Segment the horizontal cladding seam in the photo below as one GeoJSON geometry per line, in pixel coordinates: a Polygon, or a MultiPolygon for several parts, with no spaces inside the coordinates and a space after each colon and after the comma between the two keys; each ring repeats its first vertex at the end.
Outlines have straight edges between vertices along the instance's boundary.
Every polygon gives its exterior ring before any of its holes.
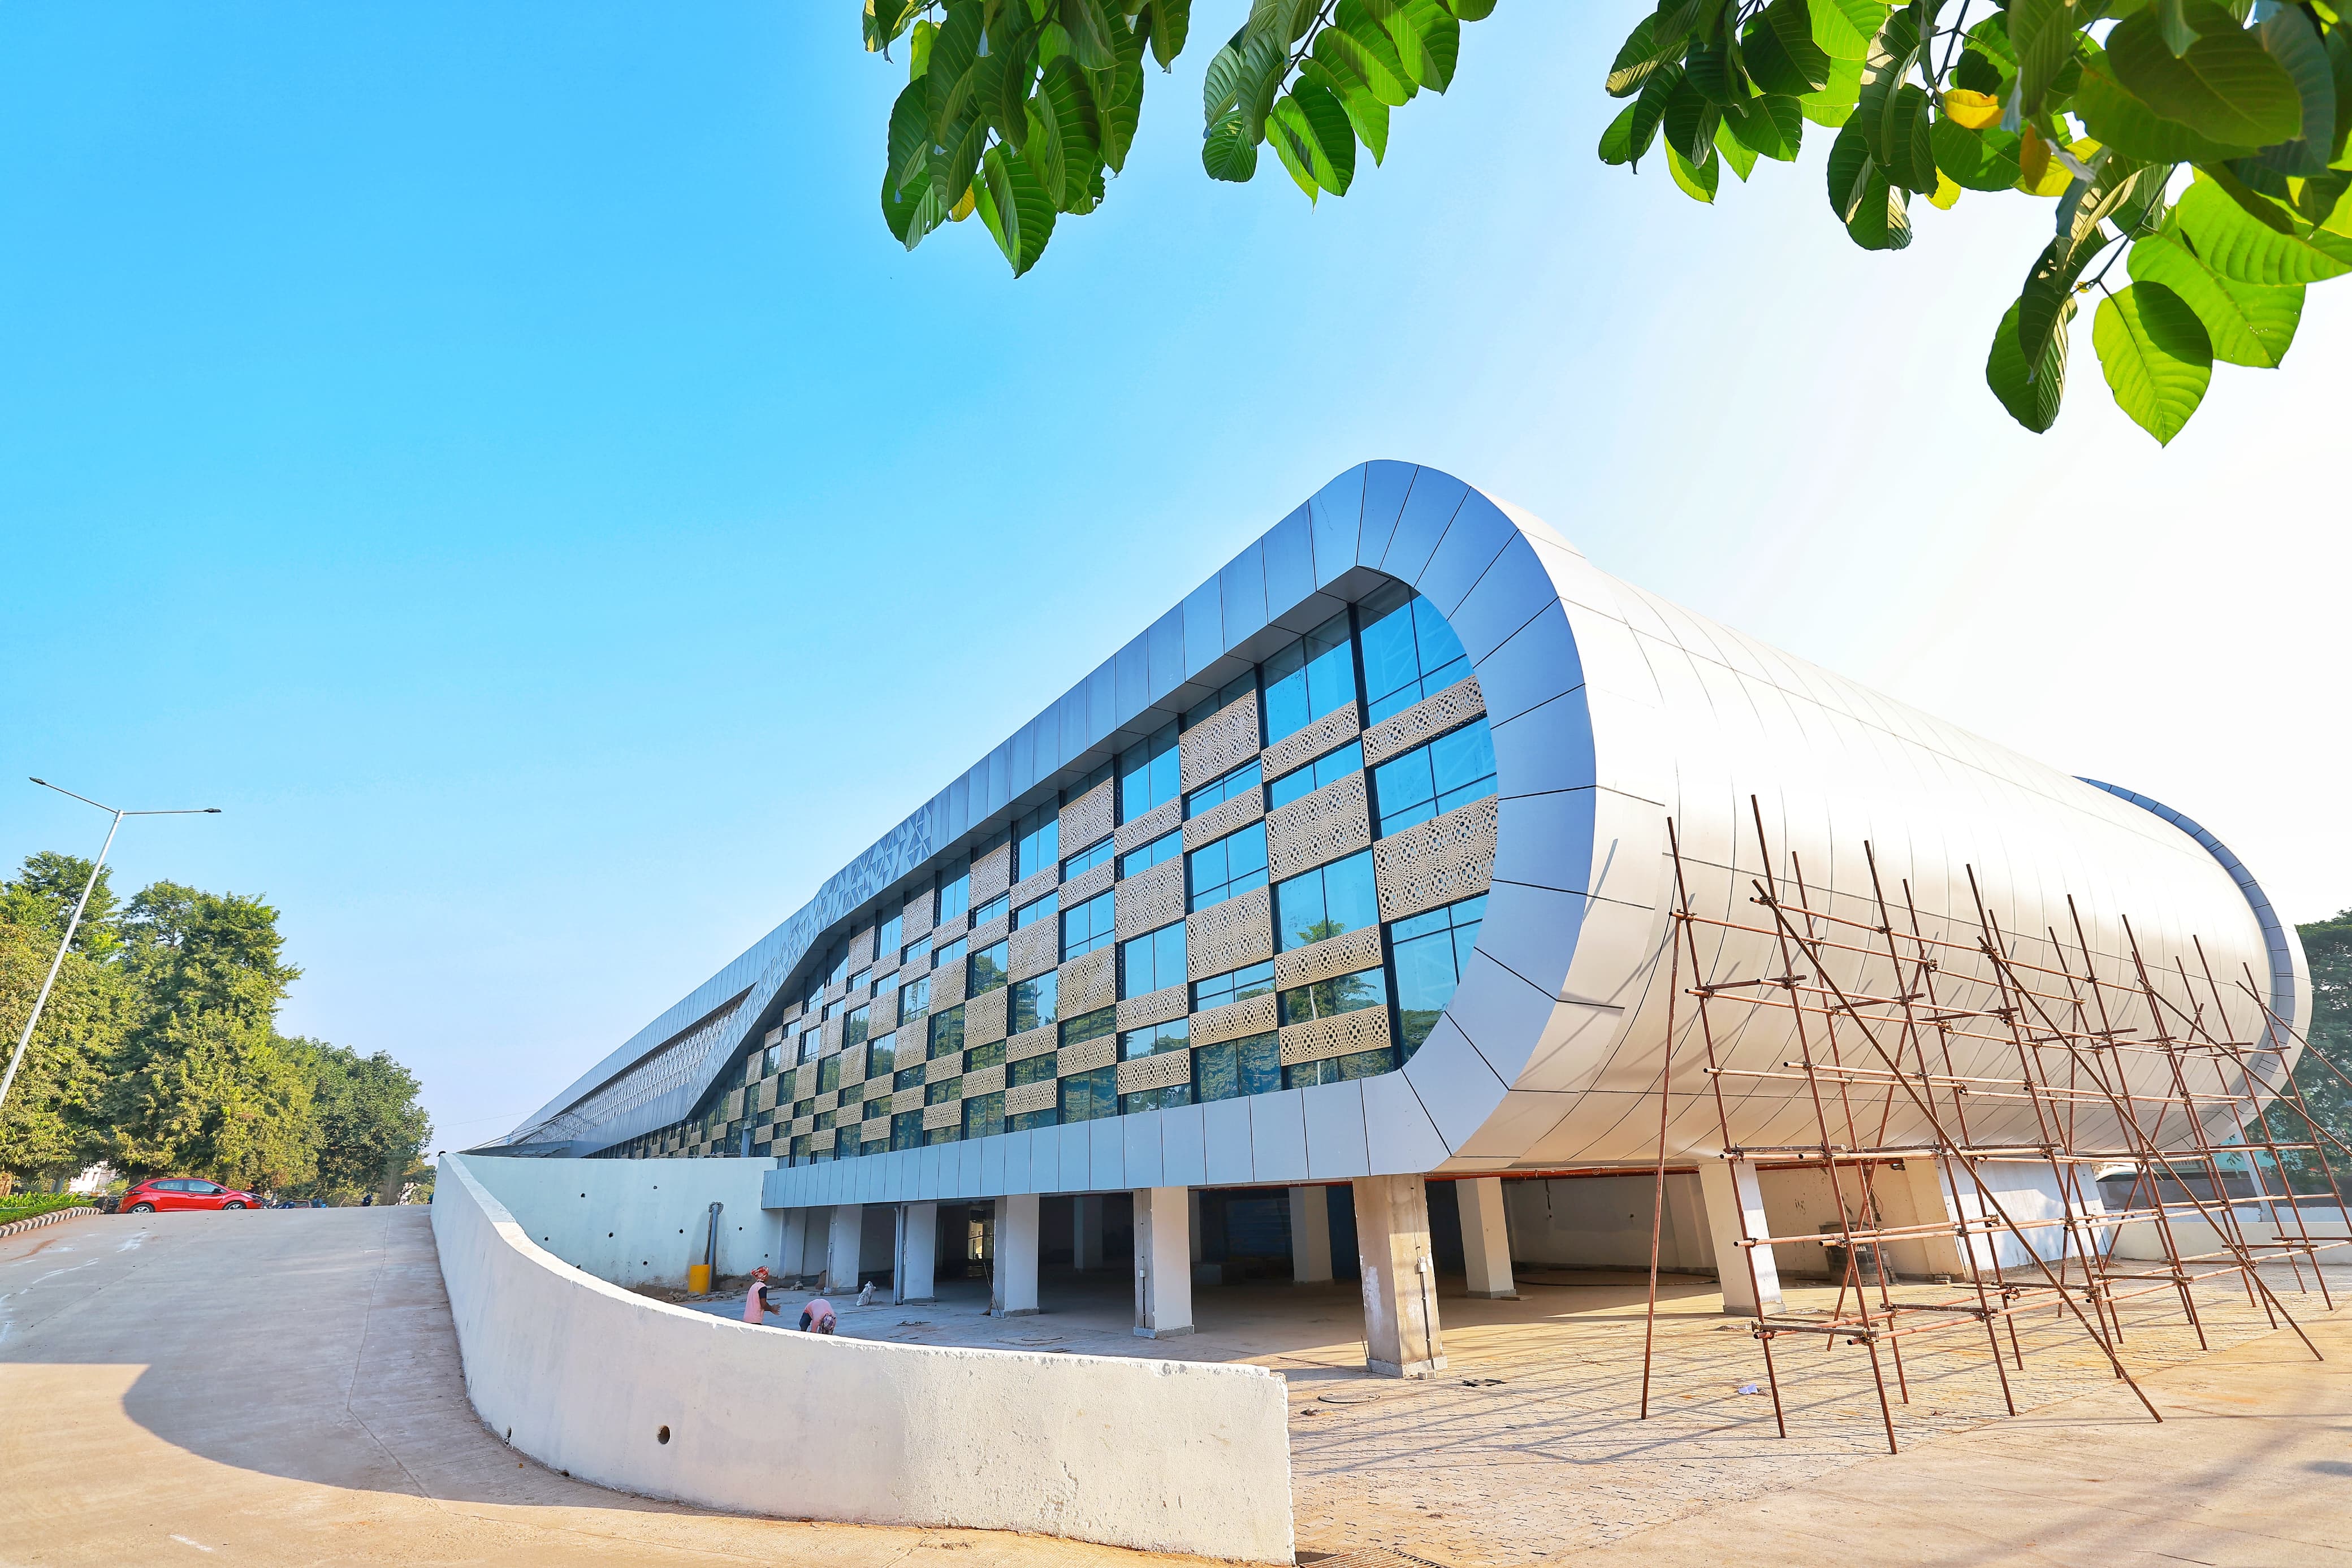
{"type": "MultiPolygon", "coordinates": [[[[819,936],[879,892],[928,862],[945,842],[952,844],[1044,779],[1076,764],[1061,737],[1066,711],[1074,700],[1079,705],[1078,733],[1095,737],[1077,749],[1079,755],[1126,732],[1137,719],[1179,698],[1206,671],[1307,603],[1329,599],[1331,585],[1355,569],[1383,570],[1360,559],[1369,464],[1359,464],[1285,516],[1146,628],[824,883],[810,903],[625,1042],[521,1124],[518,1130],[546,1123],[607,1086],[659,1043],[684,1031],[686,1019],[712,1010],[709,998],[748,987],[746,1030],[758,1019],[819,936]],[[1236,638],[1223,632],[1223,583],[1235,570],[1255,570],[1268,609],[1265,619],[1236,638]],[[1271,610],[1275,564],[1268,550],[1276,537],[1295,527],[1307,558],[1303,598],[1276,614],[1271,610]],[[1217,596],[1215,652],[1196,656],[1183,637],[1192,602],[1205,594],[1217,596]],[[1130,712],[1118,694],[1120,663],[1139,656],[1146,668],[1142,701],[1130,712]],[[1162,684],[1150,674],[1153,639],[1171,635],[1178,643],[1172,677],[1162,684]],[[1010,776],[1018,752],[1048,747],[1062,758],[1049,767],[1033,760],[1030,780],[1015,788],[1010,776]],[[1341,559],[1319,560],[1318,512],[1332,513],[1341,559]],[[975,809],[971,799],[976,779],[1001,774],[1003,800],[975,809]],[[1091,711],[1096,683],[1108,683],[1111,711],[1098,719],[1091,711]],[[1326,498],[1349,494],[1352,480],[1354,517],[1326,498]]],[[[1408,585],[1442,559],[1476,488],[1423,465],[1400,465],[1413,470],[1381,543],[1382,557],[1394,545],[1412,482],[1428,474],[1462,486],[1462,494],[1408,585]]],[[[1503,523],[1494,549],[1443,613],[1457,612],[1507,552],[1519,525],[1507,510],[1495,507],[1503,523]]],[[[742,1039],[715,1040],[701,1077],[705,1086],[742,1039]]]]}

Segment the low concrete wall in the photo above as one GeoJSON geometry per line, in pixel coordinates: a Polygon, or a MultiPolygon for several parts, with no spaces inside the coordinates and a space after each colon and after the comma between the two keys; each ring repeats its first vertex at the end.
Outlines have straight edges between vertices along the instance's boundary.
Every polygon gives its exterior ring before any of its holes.
{"type": "Polygon", "coordinates": [[[623,1287],[648,1282],[683,1286],[688,1265],[704,1260],[709,1202],[721,1201],[717,1273],[721,1277],[746,1274],[759,1265],[781,1270],[782,1216],[761,1206],[762,1179],[775,1166],[774,1159],[719,1158],[654,1162],[472,1156],[468,1166],[516,1218],[530,1238],[562,1260],[599,1279],[623,1287]]]}
{"type": "MultiPolygon", "coordinates": [[[[1029,1531],[1143,1549],[1286,1564],[1293,1557],[1286,1401],[1282,1380],[1262,1367],[882,1344],[749,1325],[636,1297],[551,1257],[476,1174],[505,1184],[513,1167],[541,1163],[447,1155],[441,1164],[432,1220],[472,1403],[489,1428],[543,1463],[610,1488],[718,1508],[793,1518],[1029,1531]]],[[[591,1162],[545,1162],[574,1172],[591,1162]]]]}

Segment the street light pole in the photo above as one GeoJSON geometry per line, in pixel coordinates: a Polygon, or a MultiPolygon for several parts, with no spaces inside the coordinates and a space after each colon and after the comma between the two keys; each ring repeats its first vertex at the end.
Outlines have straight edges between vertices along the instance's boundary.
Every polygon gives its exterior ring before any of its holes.
{"type": "Polygon", "coordinates": [[[63,936],[4,1074],[0,1074],[0,1107],[5,1107],[5,1101],[46,1003],[119,829],[126,817],[171,814],[219,814],[219,808],[131,810],[109,807],[34,777],[30,781],[111,813],[113,819],[100,854],[73,910],[63,936]]]}

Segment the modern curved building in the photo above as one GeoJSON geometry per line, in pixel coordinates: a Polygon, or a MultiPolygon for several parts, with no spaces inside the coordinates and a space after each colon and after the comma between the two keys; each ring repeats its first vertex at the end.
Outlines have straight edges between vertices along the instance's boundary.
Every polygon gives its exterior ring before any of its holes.
{"type": "MultiPolygon", "coordinates": [[[[1762,917],[1738,929],[1757,878],[1790,880],[1866,925],[1890,896],[1926,929],[1976,930],[1980,902],[2021,951],[2245,976],[2278,1018],[2305,1026],[2310,994],[2299,945],[2243,865],[2197,823],[2124,788],[2074,779],[1774,650],[1601,572],[1545,524],[1436,470],[1377,461],[1339,476],[826,883],[808,904],[563,1091],[508,1139],[505,1152],[617,1157],[722,1155],[773,1159],[767,1202],[782,1209],[1003,1199],[1015,1218],[1042,1193],[1135,1193],[1138,1259],[1182,1228],[1157,1193],[1646,1166],[1658,1152],[1678,861],[1691,906],[1712,918],[1700,960],[1711,984],[1775,974],[1786,960],[1762,917]]],[[[1665,1109],[1670,1157],[1804,1142],[1815,1124],[1804,1084],[1759,1077],[1717,1084],[1678,1045],[1665,1109]]],[[[1405,1182],[1387,1216],[1355,1207],[1370,1300],[1374,1253],[1427,1230],[1420,1180],[1405,1182]]],[[[1723,1062],[1767,1072],[1789,1053],[1788,1033],[1765,1025],[1722,1042],[1723,1062]]],[[[1501,1216],[1464,1206],[1465,1245],[1510,1250],[1501,1216]]],[[[1975,1135],[2027,1137],[2030,1109],[1987,1104],[1975,1135]]],[[[1963,960],[1944,971],[1948,1000],[1992,983],[1963,960]]],[[[2260,1036],[2261,1008],[2230,989],[2231,1027],[2260,1036]]],[[[1897,1114],[1880,1142],[1927,1136],[1897,1114]]]]}

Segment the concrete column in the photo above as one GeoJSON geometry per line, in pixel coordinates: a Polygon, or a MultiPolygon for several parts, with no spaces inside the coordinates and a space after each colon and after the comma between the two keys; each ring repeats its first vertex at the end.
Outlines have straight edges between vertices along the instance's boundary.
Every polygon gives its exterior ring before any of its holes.
{"type": "Polygon", "coordinates": [[[938,1207],[935,1202],[904,1204],[899,1210],[899,1231],[895,1280],[897,1299],[902,1302],[934,1301],[938,1207]]]}
{"type": "Polygon", "coordinates": [[[1697,1176],[1674,1173],[1666,1177],[1666,1241],[1661,1247],[1662,1267],[1704,1271],[1714,1268],[1715,1255],[1697,1176]]]}
{"type": "Polygon", "coordinates": [[[1040,1229],[1039,1197],[1034,1193],[1003,1197],[995,1200],[994,1251],[991,1313],[996,1317],[1037,1314],[1040,1229]]]}
{"type": "Polygon", "coordinates": [[[1460,1179],[1453,1184],[1459,1212],[1469,1296],[1476,1299],[1519,1300],[1514,1285],[1501,1178],[1460,1179]]]}
{"type": "Polygon", "coordinates": [[[864,1205],[835,1205],[831,1211],[829,1243],[825,1270],[824,1288],[832,1292],[855,1291],[858,1287],[861,1243],[864,1221],[864,1205]]]}
{"type": "MultiPolygon", "coordinates": [[[[1947,1187],[1936,1158],[1922,1156],[1873,1167],[1872,1194],[1884,1224],[1890,1228],[1957,1223],[1959,1209],[1947,1187]]],[[[1957,1233],[1885,1242],[1887,1266],[1899,1276],[1921,1277],[1940,1275],[1957,1279],[1966,1276],[1967,1266],[1957,1233]]]]}
{"type": "Polygon", "coordinates": [[[1190,1188],[1157,1187],[1137,1190],[1134,1196],[1137,1282],[1135,1334],[1144,1338],[1170,1338],[1194,1333],[1192,1299],[1192,1205],[1185,1200],[1190,1188]]]}
{"type": "Polygon", "coordinates": [[[1353,1184],[1369,1369],[1377,1375],[1423,1378],[1446,1366],[1439,1324],[1425,1182],[1417,1175],[1358,1178],[1353,1184]]]}
{"type": "Polygon", "coordinates": [[[1323,1186],[1297,1186],[1287,1189],[1295,1284],[1329,1282],[1334,1278],[1328,1196],[1323,1186]]]}
{"type": "Polygon", "coordinates": [[[807,1210],[795,1208],[781,1211],[781,1237],[774,1272],[782,1279],[789,1280],[798,1276],[806,1247],[807,1210]]]}
{"type": "Polygon", "coordinates": [[[1187,1188],[1187,1221],[1189,1239],[1189,1261],[1197,1263],[1204,1260],[1202,1197],[1199,1189],[1187,1188]]]}
{"type": "Polygon", "coordinates": [[[1783,1304],[1772,1250],[1764,1247],[1742,1248],[1739,1241],[1769,1235],[1755,1167],[1750,1162],[1703,1157],[1699,1164],[1703,1199],[1727,1315],[1754,1316],[1781,1312],[1783,1304]]]}
{"type": "Polygon", "coordinates": [[[1099,1267],[1103,1261],[1103,1198],[1097,1195],[1079,1195],[1073,1199],[1073,1258],[1075,1270],[1081,1272],[1099,1267]]]}
{"type": "Polygon", "coordinates": [[[804,1222],[803,1249],[794,1271],[800,1276],[816,1276],[821,1283],[825,1271],[830,1245],[830,1209],[809,1209],[802,1211],[804,1222]]]}

